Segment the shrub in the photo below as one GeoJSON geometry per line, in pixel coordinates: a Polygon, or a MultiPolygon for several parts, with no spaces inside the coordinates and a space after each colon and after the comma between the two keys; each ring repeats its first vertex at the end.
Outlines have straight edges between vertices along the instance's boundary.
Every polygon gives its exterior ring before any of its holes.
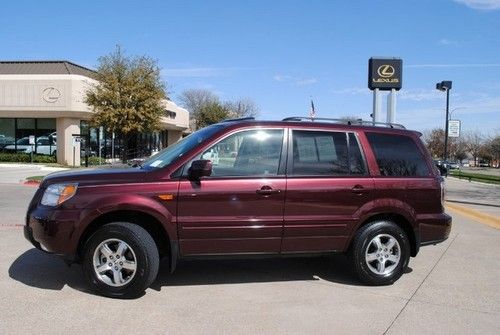
{"type": "MultiPolygon", "coordinates": [[[[30,154],[20,153],[0,153],[0,162],[11,162],[26,163],[30,163],[31,159],[30,154]]],[[[52,156],[44,155],[38,155],[34,154],[33,157],[33,162],[36,163],[55,163],[56,161],[56,157],[52,156]]]]}

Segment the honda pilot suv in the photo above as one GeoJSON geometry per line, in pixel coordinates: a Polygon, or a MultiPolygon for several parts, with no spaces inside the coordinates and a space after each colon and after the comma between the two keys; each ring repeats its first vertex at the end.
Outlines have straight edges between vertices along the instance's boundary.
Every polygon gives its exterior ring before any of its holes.
{"type": "Polygon", "coordinates": [[[148,159],[140,167],[120,169],[81,170],[51,174],[44,179],[29,206],[24,231],[25,237],[38,249],[63,256],[67,261],[80,263],[91,286],[102,294],[113,297],[135,297],[141,295],[157,276],[160,259],[167,258],[172,272],[178,261],[195,257],[317,255],[343,252],[350,254],[355,272],[361,281],[370,285],[393,284],[403,273],[411,257],[417,256],[420,246],[442,242],[449,236],[452,218],[443,212],[443,182],[420,138],[420,133],[392,124],[377,125],[360,121],[352,122],[294,117],[279,121],[257,121],[250,118],[224,121],[195,132],[148,159]]]}

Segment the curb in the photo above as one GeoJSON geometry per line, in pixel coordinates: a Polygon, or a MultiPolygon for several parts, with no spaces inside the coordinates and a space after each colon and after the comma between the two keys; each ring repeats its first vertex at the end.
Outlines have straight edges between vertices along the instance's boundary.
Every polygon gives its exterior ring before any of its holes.
{"type": "Polygon", "coordinates": [[[41,181],[33,180],[20,180],[21,184],[29,186],[33,186],[38,187],[41,183],[41,181]]]}
{"type": "Polygon", "coordinates": [[[457,213],[473,220],[482,224],[492,227],[496,229],[500,229],[500,219],[488,214],[486,214],[470,208],[452,203],[446,202],[446,207],[451,210],[457,213]]]}

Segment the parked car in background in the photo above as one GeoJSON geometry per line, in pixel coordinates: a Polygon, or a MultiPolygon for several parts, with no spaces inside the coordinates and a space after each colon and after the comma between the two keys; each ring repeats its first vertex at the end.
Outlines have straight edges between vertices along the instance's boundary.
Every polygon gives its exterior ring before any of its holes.
{"type": "Polygon", "coordinates": [[[57,146],[56,142],[48,136],[41,136],[36,138],[35,145],[29,145],[29,137],[24,137],[16,141],[16,145],[12,144],[8,145],[3,148],[5,152],[6,151],[22,153],[31,153],[32,151],[37,154],[48,155],[56,155],[57,146]]]}
{"type": "Polygon", "coordinates": [[[421,134],[390,123],[384,127],[350,123],[343,120],[301,118],[294,117],[278,121],[256,121],[251,118],[225,121],[199,130],[148,159],[136,168],[88,170],[55,173],[45,177],[28,208],[24,236],[38,249],[63,256],[67,261],[81,263],[90,286],[102,294],[113,297],[138,297],[157,277],[161,257],[166,258],[172,272],[180,260],[208,257],[228,257],[322,255],[344,252],[350,256],[354,271],[361,282],[371,285],[385,285],[393,283],[402,276],[411,258],[417,255],[421,246],[439,243],[447,239],[451,229],[451,217],[444,212],[444,183],[420,138],[421,134]],[[218,159],[216,164],[206,157],[218,159]]]}
{"type": "Polygon", "coordinates": [[[16,143],[15,142],[14,138],[9,136],[1,135],[0,136],[0,150],[1,150],[6,146],[12,144],[16,143]]]}
{"type": "Polygon", "coordinates": [[[448,168],[446,163],[440,160],[433,160],[434,164],[437,168],[440,173],[440,175],[445,176],[447,176],[448,172],[448,168]]]}

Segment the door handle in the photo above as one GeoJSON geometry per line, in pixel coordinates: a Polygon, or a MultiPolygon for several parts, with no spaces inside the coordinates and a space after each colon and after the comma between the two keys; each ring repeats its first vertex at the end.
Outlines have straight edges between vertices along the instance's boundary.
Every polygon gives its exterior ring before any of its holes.
{"type": "Polygon", "coordinates": [[[358,184],[359,185],[355,185],[351,190],[353,193],[360,194],[364,194],[369,192],[369,190],[365,189],[363,186],[358,184]]]}
{"type": "Polygon", "coordinates": [[[269,195],[274,194],[278,194],[282,191],[279,189],[274,189],[269,186],[264,186],[260,189],[256,190],[256,193],[262,195],[269,195]]]}

